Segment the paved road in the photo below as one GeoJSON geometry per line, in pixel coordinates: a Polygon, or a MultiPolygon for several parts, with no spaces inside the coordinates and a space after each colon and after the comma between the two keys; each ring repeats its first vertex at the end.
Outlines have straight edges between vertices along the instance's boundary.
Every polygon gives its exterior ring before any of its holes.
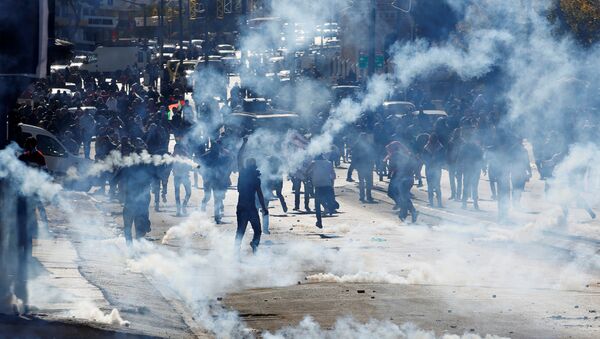
{"type": "MultiPolygon", "coordinates": [[[[543,183],[534,181],[525,195],[524,212],[513,212],[513,225],[496,225],[494,201],[481,202],[482,211],[462,210],[459,203],[447,202],[444,210],[425,207],[426,194],[423,188],[413,190],[421,215],[418,224],[402,224],[391,209],[391,203],[385,195],[386,182],[377,182],[376,204],[363,204],[358,201],[357,184],[344,182],[345,170],[339,168],[336,189],[341,206],[339,215],[324,219],[325,229],[314,228],[314,214],[283,213],[278,202],[271,202],[271,235],[263,235],[261,253],[255,257],[250,255],[245,240],[241,260],[235,259],[233,248],[236,191],[227,192],[224,226],[211,224],[210,209],[205,213],[195,212],[187,218],[176,217],[172,185],[170,181],[168,201],[159,213],[151,211],[152,229],[146,244],[130,252],[123,244],[119,204],[101,195],[70,194],[75,207],[74,213],[59,213],[50,207],[51,229],[65,262],[58,264],[42,252],[58,253],[46,242],[37,247],[38,258],[51,274],[38,279],[42,285],[72,276],[77,283],[55,286],[54,291],[84,291],[53,312],[53,298],[40,304],[40,312],[60,319],[86,300],[106,314],[116,308],[129,327],[114,322],[100,326],[130,333],[169,337],[206,337],[209,329],[218,331],[240,325],[228,310],[239,311],[239,319],[255,331],[274,330],[299,323],[305,315],[312,315],[323,327],[330,328],[338,317],[351,316],[361,322],[374,318],[400,324],[412,322],[424,329],[444,333],[473,333],[520,337],[564,337],[591,338],[600,336],[600,278],[598,260],[599,224],[586,219],[584,212],[574,211],[567,229],[552,227],[553,213],[547,212],[548,204],[539,202],[543,183]]],[[[198,207],[203,191],[194,188],[191,205],[198,207]]],[[[287,181],[283,188],[288,204],[292,206],[291,184],[287,181]]],[[[489,197],[487,182],[481,179],[481,197],[489,197]]],[[[76,316],[91,320],[79,311],[76,316]]]]}
{"type": "MultiPolygon", "coordinates": [[[[278,202],[271,202],[271,235],[263,235],[261,251],[257,257],[251,256],[247,245],[251,229],[247,233],[240,261],[233,250],[236,191],[229,189],[225,204],[225,225],[211,223],[211,208],[205,213],[195,211],[187,218],[176,217],[171,179],[167,204],[157,213],[151,210],[152,230],[145,243],[132,250],[127,249],[122,238],[121,206],[104,195],[84,194],[67,194],[73,210],[65,212],[49,206],[51,236],[38,242],[34,252],[39,262],[38,276],[32,283],[32,297],[42,318],[75,321],[103,329],[111,329],[131,334],[178,338],[210,336],[210,331],[234,331],[240,320],[254,331],[275,331],[285,326],[295,326],[308,314],[325,328],[331,328],[339,317],[350,316],[363,323],[373,318],[400,324],[411,322],[423,329],[443,333],[473,333],[520,337],[565,337],[588,338],[600,337],[600,222],[591,221],[582,210],[573,210],[566,228],[555,227],[559,209],[544,201],[543,182],[534,179],[526,188],[522,211],[511,211],[511,224],[497,225],[495,202],[490,200],[489,184],[484,176],[480,183],[481,211],[462,210],[459,203],[445,200],[445,209],[427,208],[425,188],[413,188],[420,216],[418,224],[401,223],[392,210],[391,200],[386,196],[387,181],[374,183],[376,204],[363,204],[358,201],[357,184],[345,182],[345,169],[337,169],[336,191],[341,207],[339,215],[324,219],[325,228],[321,231],[314,226],[314,214],[282,212],[278,202]],[[239,311],[239,317],[231,315],[229,311],[239,311]]],[[[193,189],[191,205],[198,208],[202,189],[193,189]]],[[[285,181],[283,193],[292,207],[291,183],[285,181]]],[[[444,176],[442,190],[448,195],[448,179],[444,176]]]]}

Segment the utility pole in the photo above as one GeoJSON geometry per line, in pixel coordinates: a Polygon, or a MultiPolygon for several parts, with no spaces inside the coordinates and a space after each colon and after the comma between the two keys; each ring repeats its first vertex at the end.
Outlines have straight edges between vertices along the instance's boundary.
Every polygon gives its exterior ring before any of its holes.
{"type": "Polygon", "coordinates": [[[180,61],[182,66],[184,58],[183,43],[183,34],[184,36],[183,29],[183,0],[179,0],[179,43],[180,61]]]}
{"type": "Polygon", "coordinates": [[[159,17],[159,62],[162,67],[163,60],[163,56],[164,36],[164,0],[160,0],[159,17]]]}
{"type": "MultiPolygon", "coordinates": [[[[55,20],[56,6],[55,0],[48,0],[48,39],[52,44],[52,46],[56,46],[55,20]]],[[[50,66],[51,68],[51,62],[50,55],[48,55],[47,63],[46,68],[47,75],[50,75],[51,71],[50,66]]]]}
{"type": "Polygon", "coordinates": [[[144,31],[146,34],[147,26],[147,17],[146,4],[142,4],[143,16],[143,21],[144,31]]]}
{"type": "MultiPolygon", "coordinates": [[[[247,30],[248,18],[248,0],[242,0],[241,8],[242,16],[242,21],[240,24],[240,35],[244,34],[247,30]]],[[[246,60],[247,54],[246,56],[247,51],[242,50],[241,51],[240,62],[242,69],[246,66],[246,60]]],[[[240,47],[242,47],[241,44],[240,47]]]]}
{"type": "Polygon", "coordinates": [[[377,0],[370,0],[370,17],[368,31],[369,46],[368,55],[368,74],[370,78],[375,72],[375,53],[376,41],[375,43],[376,35],[376,18],[377,0]]]}

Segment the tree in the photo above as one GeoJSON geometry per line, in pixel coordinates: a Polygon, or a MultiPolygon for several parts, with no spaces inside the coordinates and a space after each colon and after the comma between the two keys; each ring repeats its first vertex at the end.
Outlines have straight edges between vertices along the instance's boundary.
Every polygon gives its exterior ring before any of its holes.
{"type": "Polygon", "coordinates": [[[583,44],[588,46],[600,41],[600,2],[597,0],[557,0],[553,9],[550,14],[550,19],[555,22],[557,21],[563,29],[570,32],[583,44]]]}

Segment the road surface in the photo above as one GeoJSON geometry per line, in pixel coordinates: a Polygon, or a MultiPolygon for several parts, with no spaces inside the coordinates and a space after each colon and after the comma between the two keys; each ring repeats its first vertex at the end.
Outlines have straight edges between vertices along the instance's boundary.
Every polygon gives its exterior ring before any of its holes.
{"type": "MultiPolygon", "coordinates": [[[[445,209],[427,208],[425,188],[413,188],[420,217],[416,224],[402,223],[393,211],[391,201],[385,194],[387,182],[376,182],[375,205],[358,202],[357,184],[345,182],[345,168],[337,169],[336,194],[341,206],[339,214],[324,219],[324,230],[316,229],[314,214],[283,212],[277,200],[270,203],[271,235],[263,235],[259,255],[252,256],[247,245],[252,232],[248,229],[240,258],[236,258],[234,248],[236,190],[227,190],[224,225],[212,224],[212,204],[206,212],[195,211],[204,192],[194,188],[189,217],[176,217],[171,179],[167,201],[158,213],[151,210],[152,230],[143,244],[127,249],[123,241],[120,204],[101,194],[67,194],[74,210],[65,212],[49,206],[51,235],[36,246],[36,255],[44,272],[32,283],[45,293],[31,296],[43,319],[79,319],[94,326],[128,333],[164,337],[203,337],[226,331],[274,332],[286,326],[296,326],[308,315],[324,328],[333,328],[340,318],[351,317],[361,324],[376,319],[399,325],[409,322],[426,331],[434,331],[437,335],[473,333],[519,338],[554,337],[596,338],[600,336],[600,282],[598,250],[600,242],[600,223],[589,220],[584,211],[573,211],[567,227],[556,227],[557,207],[543,201],[543,183],[534,179],[523,196],[523,211],[513,211],[510,224],[496,224],[495,202],[485,199],[490,196],[486,177],[480,182],[481,211],[461,210],[460,203],[445,200],[445,209]],[[117,309],[121,319],[104,319],[88,311],[98,308],[103,316],[117,309]]],[[[284,183],[284,194],[290,208],[294,205],[290,181],[284,183]]],[[[447,180],[443,179],[444,193],[448,193],[447,180]]]]}

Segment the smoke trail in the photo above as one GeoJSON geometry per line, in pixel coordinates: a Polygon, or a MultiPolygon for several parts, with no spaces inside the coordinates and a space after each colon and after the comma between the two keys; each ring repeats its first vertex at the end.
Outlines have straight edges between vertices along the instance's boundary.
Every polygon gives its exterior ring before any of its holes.
{"type": "Polygon", "coordinates": [[[176,163],[187,165],[194,169],[200,165],[190,159],[178,156],[172,156],[168,154],[160,155],[151,155],[145,150],[140,153],[133,153],[124,156],[120,151],[113,151],[104,159],[97,161],[81,174],[82,177],[94,177],[106,172],[114,172],[119,169],[139,165],[152,165],[154,166],[169,165],[176,163]]]}

